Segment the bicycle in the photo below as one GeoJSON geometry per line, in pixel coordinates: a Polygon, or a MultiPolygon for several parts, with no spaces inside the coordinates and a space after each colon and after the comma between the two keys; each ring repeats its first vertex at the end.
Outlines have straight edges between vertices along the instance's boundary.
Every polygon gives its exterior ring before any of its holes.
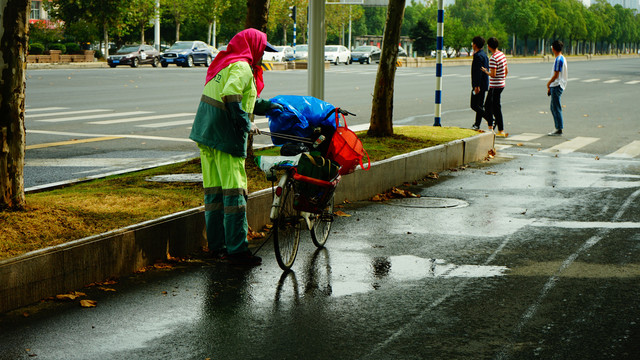
{"type": "Polygon", "coordinates": [[[273,200],[270,215],[276,260],[281,269],[288,270],[292,267],[297,255],[300,239],[300,234],[304,226],[309,230],[313,244],[319,248],[324,247],[329,236],[334,217],[333,211],[334,207],[334,191],[341,178],[340,174],[330,181],[315,179],[298,174],[295,166],[283,166],[275,165],[272,170],[285,170],[272,192],[273,200]],[[301,183],[306,183],[314,185],[319,189],[318,193],[311,196],[300,192],[301,183]]]}
{"type": "MultiPolygon", "coordinates": [[[[297,255],[300,239],[300,234],[304,225],[310,231],[312,242],[318,248],[323,248],[328,239],[334,219],[334,192],[341,178],[338,172],[333,179],[328,181],[317,179],[299,174],[292,159],[264,156],[265,160],[269,158],[275,165],[263,169],[267,175],[267,178],[272,180],[272,206],[270,212],[270,219],[272,223],[271,235],[273,235],[275,256],[281,269],[288,270],[292,267],[297,255]],[[283,172],[276,187],[276,171],[283,172]],[[284,161],[278,162],[276,158],[284,161]]],[[[316,140],[287,134],[266,132],[262,131],[260,134],[282,138],[288,141],[308,144],[319,150],[326,137],[319,131],[316,140]]],[[[335,114],[337,119],[338,113],[344,115],[356,115],[343,109],[337,108],[327,114],[325,119],[335,114]]]]}

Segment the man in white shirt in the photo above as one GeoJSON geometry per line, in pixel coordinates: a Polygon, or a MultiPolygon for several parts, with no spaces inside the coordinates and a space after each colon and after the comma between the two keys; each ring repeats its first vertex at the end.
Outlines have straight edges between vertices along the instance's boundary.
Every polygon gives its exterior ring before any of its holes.
{"type": "Polygon", "coordinates": [[[551,98],[550,109],[553,116],[556,130],[548,134],[550,136],[561,136],[563,132],[563,123],[562,106],[560,100],[562,94],[568,82],[568,69],[565,57],[562,55],[563,45],[563,41],[555,40],[552,45],[552,51],[556,57],[554,63],[551,79],[547,82],[547,93],[551,98]]]}

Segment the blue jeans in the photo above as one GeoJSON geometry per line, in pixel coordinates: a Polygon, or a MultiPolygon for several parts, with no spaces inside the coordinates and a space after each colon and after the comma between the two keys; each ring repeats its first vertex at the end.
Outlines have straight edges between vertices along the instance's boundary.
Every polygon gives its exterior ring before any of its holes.
{"type": "Polygon", "coordinates": [[[560,100],[563,90],[559,85],[554,87],[550,87],[551,99],[550,105],[550,109],[554,119],[555,127],[558,131],[563,129],[563,123],[562,106],[560,100]]]}

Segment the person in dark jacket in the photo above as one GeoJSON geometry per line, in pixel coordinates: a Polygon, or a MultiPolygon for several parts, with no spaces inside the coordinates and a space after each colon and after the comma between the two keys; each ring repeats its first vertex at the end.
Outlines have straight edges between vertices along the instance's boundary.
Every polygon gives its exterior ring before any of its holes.
{"type": "Polygon", "coordinates": [[[471,128],[478,130],[484,115],[484,109],[483,105],[485,100],[485,94],[488,89],[489,81],[488,75],[482,71],[482,68],[489,68],[489,61],[487,56],[483,49],[486,40],[480,36],[475,36],[472,41],[472,45],[474,53],[471,69],[472,90],[471,97],[470,106],[476,113],[475,121],[471,128]]]}
{"type": "Polygon", "coordinates": [[[267,35],[255,29],[246,29],[235,35],[231,40],[226,50],[219,53],[208,68],[204,89],[189,137],[199,145],[203,177],[206,231],[209,250],[213,257],[224,259],[237,264],[256,265],[261,263],[261,259],[250,252],[247,239],[248,227],[246,214],[247,186],[247,178],[244,167],[249,133],[259,133],[258,127],[252,122],[254,114],[264,115],[269,108],[281,106],[258,98],[264,86],[261,65],[261,61],[264,51],[276,51],[267,41],[267,35]]]}

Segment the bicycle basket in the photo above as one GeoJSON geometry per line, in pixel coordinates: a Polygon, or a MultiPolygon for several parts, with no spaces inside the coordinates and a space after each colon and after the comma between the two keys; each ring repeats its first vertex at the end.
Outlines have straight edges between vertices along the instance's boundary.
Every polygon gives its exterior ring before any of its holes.
{"type": "Polygon", "coordinates": [[[322,213],[331,199],[341,178],[339,174],[335,176],[335,178],[330,181],[321,180],[301,175],[294,171],[293,180],[294,178],[294,209],[318,214],[322,213]]]}

